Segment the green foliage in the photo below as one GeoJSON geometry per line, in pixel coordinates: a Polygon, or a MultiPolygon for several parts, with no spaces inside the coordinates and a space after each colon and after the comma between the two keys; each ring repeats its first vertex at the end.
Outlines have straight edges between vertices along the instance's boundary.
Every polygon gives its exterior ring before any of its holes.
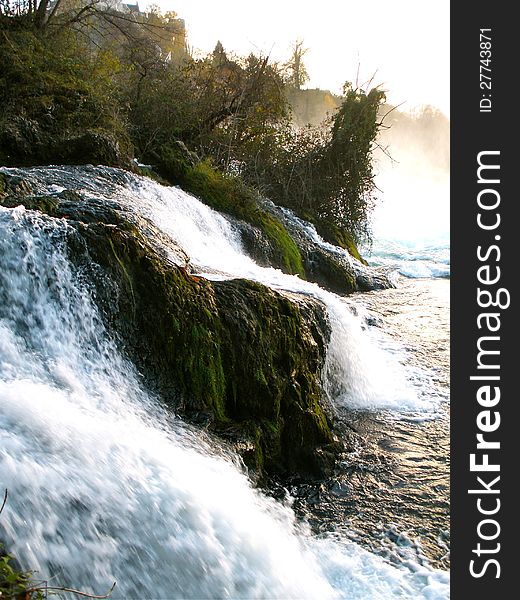
{"type": "Polygon", "coordinates": [[[367,215],[373,206],[373,198],[374,184],[371,158],[372,146],[379,130],[378,109],[385,97],[383,92],[375,88],[366,93],[362,90],[354,90],[348,83],[345,87],[344,99],[338,111],[332,118],[331,139],[325,147],[320,163],[319,174],[322,185],[318,198],[318,214],[329,221],[349,228],[358,235],[363,234],[367,215]]]}
{"type": "Polygon", "coordinates": [[[11,109],[15,107],[31,117],[38,118],[45,122],[62,126],[104,126],[113,124],[115,96],[112,81],[113,72],[118,70],[117,59],[108,53],[99,51],[94,53],[83,47],[71,36],[61,36],[58,43],[55,38],[51,42],[26,31],[5,33],[7,41],[4,45],[1,60],[0,99],[4,108],[11,109]]]}
{"type": "Polygon", "coordinates": [[[288,110],[281,77],[277,69],[264,58],[251,55],[244,59],[230,59],[223,49],[217,49],[213,54],[201,59],[186,58],[180,62],[168,63],[157,61],[146,68],[135,68],[129,76],[126,101],[130,110],[132,133],[137,149],[144,160],[154,160],[158,147],[178,139],[204,156],[210,155],[218,166],[226,170],[235,153],[234,148],[245,139],[260,136],[268,125],[286,117],[288,110]]]}
{"type": "MultiPolygon", "coordinates": [[[[2,164],[97,163],[130,167],[134,148],[142,162],[155,165],[162,176],[198,195],[214,207],[258,226],[276,246],[284,270],[303,274],[300,254],[282,225],[257,206],[256,191],[322,224],[328,233],[333,228],[350,232],[356,241],[367,235],[374,187],[370,152],[379,127],[377,112],[384,96],[377,88],[366,92],[346,85],[340,107],[322,127],[295,128],[290,119],[288,97],[305,79],[302,42],[296,42],[290,61],[284,65],[269,62],[266,57],[251,55],[244,57],[230,56],[219,42],[211,55],[196,59],[186,54],[184,23],[173,14],[163,16],[155,9],[144,15],[122,19],[102,10],[87,10],[78,20],[71,4],[42,27],[35,27],[33,16],[25,12],[20,19],[3,14],[0,23],[0,159],[2,164]],[[175,144],[182,142],[198,156],[179,155],[175,144]]],[[[353,239],[344,245],[356,255],[353,239]]]]}
{"type": "Polygon", "coordinates": [[[259,187],[276,202],[291,207],[314,222],[327,224],[324,230],[330,230],[334,227],[349,231],[358,239],[368,236],[368,217],[373,204],[374,185],[371,156],[374,142],[379,128],[378,109],[384,98],[384,93],[374,88],[366,94],[363,90],[353,90],[347,83],[340,107],[327,122],[325,127],[308,127],[301,130],[286,126],[273,129],[270,135],[242,147],[239,159],[241,167],[240,173],[246,180],[259,187]]]}
{"type": "Polygon", "coordinates": [[[44,598],[42,592],[37,589],[33,589],[32,582],[32,574],[29,572],[23,572],[12,566],[12,557],[4,553],[0,544],[0,597],[4,600],[14,600],[22,598],[32,600],[40,600],[44,598]]]}
{"type": "Polygon", "coordinates": [[[71,32],[65,31],[59,36],[49,38],[24,29],[2,31],[0,58],[0,101],[3,110],[0,119],[0,162],[7,164],[25,164],[56,162],[56,155],[67,150],[59,146],[64,140],[83,136],[88,131],[98,135],[103,134],[115,140],[122,153],[129,152],[130,144],[126,130],[125,119],[120,108],[115,78],[121,67],[117,58],[108,51],[91,49],[71,32]]]}

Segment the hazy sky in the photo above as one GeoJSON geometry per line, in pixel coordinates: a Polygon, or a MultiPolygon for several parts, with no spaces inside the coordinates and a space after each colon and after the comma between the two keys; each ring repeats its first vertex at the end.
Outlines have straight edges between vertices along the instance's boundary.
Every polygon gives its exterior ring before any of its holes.
{"type": "Polygon", "coordinates": [[[304,59],[310,76],[309,87],[322,87],[338,93],[345,80],[355,81],[359,65],[359,82],[363,83],[375,73],[374,84],[381,84],[391,102],[397,104],[404,102],[403,110],[422,104],[433,104],[449,115],[449,0],[393,0],[314,0],[172,0],[156,0],[163,10],[173,10],[186,21],[189,42],[192,47],[207,52],[212,50],[219,38],[227,50],[246,55],[251,51],[269,53],[273,60],[284,61],[288,59],[292,43],[299,38],[304,40],[304,46],[310,49],[304,59]]]}

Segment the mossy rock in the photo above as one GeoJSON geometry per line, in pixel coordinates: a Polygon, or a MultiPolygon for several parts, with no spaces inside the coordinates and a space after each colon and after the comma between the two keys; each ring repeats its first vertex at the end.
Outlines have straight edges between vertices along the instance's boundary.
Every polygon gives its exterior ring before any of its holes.
{"type": "Polygon", "coordinates": [[[314,218],[312,221],[321,237],[330,243],[346,250],[355,258],[363,264],[368,265],[367,261],[361,257],[355,241],[351,234],[345,229],[327,221],[314,218]]]}
{"type": "Polygon", "coordinates": [[[15,116],[10,120],[0,121],[0,164],[6,166],[37,166],[59,164],[79,165],[86,164],[98,164],[125,168],[130,170],[134,170],[133,157],[133,148],[126,134],[121,132],[117,134],[103,129],[72,128],[67,131],[49,131],[43,122],[32,120],[22,116],[15,116]]]}
{"type": "MultiPolygon", "coordinates": [[[[79,130],[55,142],[52,148],[52,158],[50,162],[61,164],[74,164],[78,165],[89,164],[131,168],[131,157],[132,151],[129,141],[122,136],[118,137],[111,133],[103,130],[89,130],[83,131],[79,130]]],[[[45,164],[49,164],[48,159],[45,164]]]]}
{"type": "Polygon", "coordinates": [[[325,308],[315,300],[291,298],[249,280],[211,281],[190,274],[183,251],[170,245],[167,252],[158,242],[160,233],[149,235],[152,225],[147,221],[141,229],[138,221],[112,204],[90,198],[86,199],[76,192],[66,190],[54,195],[17,197],[16,203],[71,222],[68,244],[70,259],[95,286],[94,297],[108,330],[142,375],[145,385],[173,409],[193,423],[200,423],[244,451],[244,461],[261,475],[306,478],[320,478],[330,475],[336,452],[330,425],[323,407],[320,379],[330,332],[325,308]]]}
{"type": "MultiPolygon", "coordinates": [[[[55,196],[49,195],[50,196],[41,195],[43,196],[25,197],[23,200],[23,204],[26,209],[33,210],[37,210],[51,216],[56,216],[56,212],[58,205],[58,201],[55,196]]],[[[5,195],[3,199],[0,196],[0,201],[3,206],[7,208],[13,208],[21,204],[19,195],[14,194],[9,196],[5,195]]]]}
{"type": "MultiPolygon", "coordinates": [[[[248,186],[239,178],[223,174],[211,165],[209,161],[197,161],[195,156],[182,144],[176,143],[163,146],[158,157],[158,169],[163,176],[199,198],[211,207],[236,219],[241,233],[244,246],[248,254],[261,265],[279,268],[286,273],[295,274],[339,294],[349,294],[359,290],[356,275],[347,260],[335,256],[303,236],[301,231],[296,231],[276,208],[271,209],[255,190],[248,186]]],[[[360,255],[354,240],[348,232],[333,224],[316,219],[315,215],[301,215],[313,222],[324,239],[346,250],[362,263],[367,264],[360,255]]]]}
{"type": "Polygon", "coordinates": [[[206,162],[201,162],[189,168],[182,183],[185,189],[200,198],[214,209],[240,219],[259,228],[269,240],[272,250],[272,264],[287,273],[305,276],[301,255],[297,245],[285,228],[282,223],[260,207],[255,192],[238,179],[221,174],[206,162]]]}
{"type": "Polygon", "coordinates": [[[38,157],[40,148],[44,147],[49,140],[42,132],[39,124],[33,120],[23,116],[17,115],[12,115],[8,118],[0,119],[0,165],[7,166],[26,166],[38,164],[38,157]]]}
{"type": "Polygon", "coordinates": [[[334,256],[330,253],[318,247],[315,247],[304,254],[304,263],[306,271],[308,275],[308,279],[333,292],[342,295],[346,295],[358,290],[358,283],[355,274],[349,264],[343,259],[334,256]]]}
{"type": "MultiPolygon", "coordinates": [[[[153,156],[158,174],[152,172],[153,177],[164,184],[164,178],[196,196],[213,208],[231,217],[240,231],[244,247],[249,256],[263,266],[272,266],[290,274],[295,274],[338,294],[349,294],[360,289],[370,289],[370,281],[358,280],[356,274],[347,260],[337,256],[308,239],[290,223],[276,207],[271,207],[258,193],[239,178],[223,174],[207,160],[202,161],[181,142],[176,141],[161,147],[153,156]]],[[[360,255],[354,240],[348,231],[308,213],[300,215],[314,224],[322,237],[327,241],[347,251],[363,264],[368,265],[360,255]]]]}
{"type": "Polygon", "coordinates": [[[160,175],[174,184],[178,184],[186,191],[192,193],[214,209],[242,220],[260,229],[271,245],[271,264],[289,274],[295,274],[306,277],[299,248],[282,223],[260,206],[256,191],[246,185],[238,178],[223,174],[211,165],[209,161],[197,161],[194,154],[174,143],[162,147],[158,155],[157,169],[160,175]]]}
{"type": "Polygon", "coordinates": [[[19,205],[21,199],[25,199],[29,195],[33,193],[32,187],[24,178],[14,175],[3,173],[0,172],[0,200],[6,207],[19,205]]]}
{"type": "Polygon", "coordinates": [[[233,280],[214,284],[216,300],[222,326],[222,355],[227,384],[226,391],[226,414],[235,422],[253,421],[256,426],[256,451],[262,450],[261,461],[269,472],[277,471],[283,461],[283,469],[292,474],[318,475],[321,469],[317,462],[315,452],[317,448],[332,441],[331,431],[321,404],[319,377],[323,363],[328,326],[321,308],[311,301],[298,303],[261,285],[246,280],[233,280]]]}
{"type": "Polygon", "coordinates": [[[194,422],[203,421],[216,432],[234,430],[254,441],[253,467],[266,473],[285,476],[322,477],[330,472],[334,460],[324,462],[317,451],[334,440],[321,403],[320,376],[328,333],[322,308],[314,304],[301,308],[298,304],[259,284],[243,280],[212,282],[190,275],[184,267],[170,266],[136,229],[90,224],[77,227],[80,237],[85,241],[89,256],[107,272],[117,291],[105,288],[106,279],[98,280],[97,297],[109,328],[116,333],[123,347],[145,376],[148,385],[177,410],[194,422]],[[312,311],[314,322],[321,321],[322,327],[308,325],[312,311]]]}

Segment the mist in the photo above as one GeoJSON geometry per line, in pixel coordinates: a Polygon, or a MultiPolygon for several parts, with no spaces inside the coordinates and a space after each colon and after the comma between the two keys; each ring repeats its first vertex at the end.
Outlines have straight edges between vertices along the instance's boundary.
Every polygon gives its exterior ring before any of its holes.
{"type": "Polygon", "coordinates": [[[389,105],[384,105],[381,110],[383,126],[379,136],[379,143],[384,147],[388,146],[390,155],[396,160],[421,169],[426,167],[435,176],[444,177],[449,169],[449,125],[449,119],[438,109],[429,105],[423,106],[411,112],[401,111],[397,108],[389,105]]]}
{"type": "Polygon", "coordinates": [[[434,107],[426,106],[412,113],[406,113],[387,105],[382,108],[383,126],[378,139],[379,146],[374,155],[377,191],[377,201],[372,217],[373,237],[410,244],[430,244],[441,241],[449,242],[449,166],[450,158],[449,135],[449,119],[434,107]]]}

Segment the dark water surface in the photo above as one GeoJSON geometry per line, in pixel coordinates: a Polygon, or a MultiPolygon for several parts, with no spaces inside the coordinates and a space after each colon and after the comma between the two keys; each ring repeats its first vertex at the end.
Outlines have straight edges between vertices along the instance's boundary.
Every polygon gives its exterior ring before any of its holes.
{"type": "Polygon", "coordinates": [[[385,343],[405,367],[419,398],[429,407],[412,412],[366,411],[349,411],[343,408],[339,413],[339,424],[353,451],[346,454],[335,479],[318,487],[294,489],[296,508],[307,516],[316,528],[323,531],[338,528],[371,549],[397,561],[407,557],[446,570],[449,566],[449,279],[413,279],[401,278],[398,288],[356,295],[354,301],[360,310],[368,309],[367,322],[377,336],[381,330],[385,343]]]}

